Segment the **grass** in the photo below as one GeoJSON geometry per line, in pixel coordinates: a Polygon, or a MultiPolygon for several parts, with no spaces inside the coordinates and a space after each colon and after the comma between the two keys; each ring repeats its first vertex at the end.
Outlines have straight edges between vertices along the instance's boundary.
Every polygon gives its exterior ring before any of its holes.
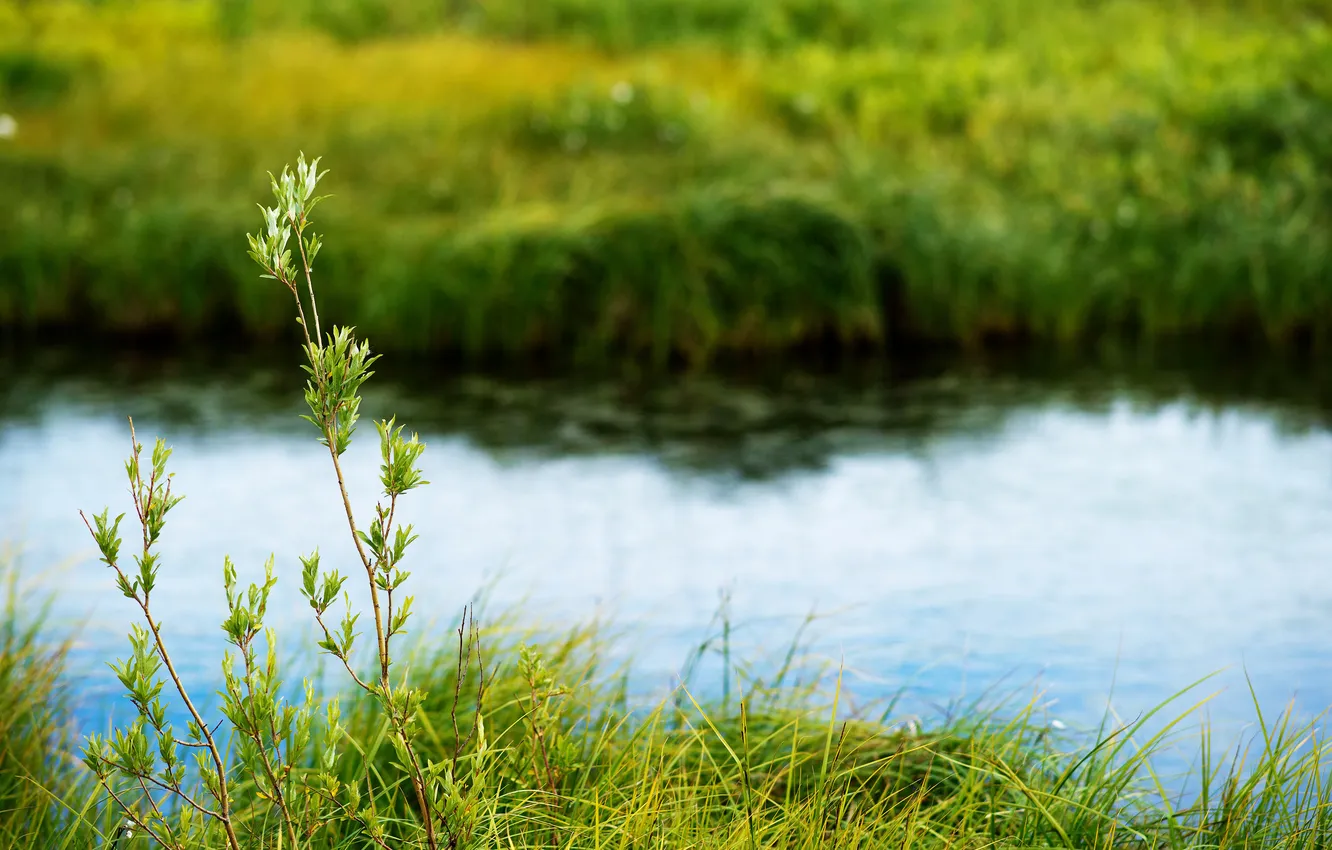
{"type": "Polygon", "coordinates": [[[51,638],[46,624],[46,599],[24,583],[16,552],[0,549],[0,595],[3,599],[3,614],[0,620],[0,846],[25,846],[24,836],[53,833],[61,823],[50,795],[74,796],[83,786],[68,760],[73,742],[68,681],[63,677],[67,645],[51,638]]]}
{"type": "Polygon", "coordinates": [[[33,330],[63,326],[130,332],[286,334],[275,293],[234,255],[263,167],[301,148],[323,152],[338,205],[325,221],[333,249],[322,258],[325,300],[388,347],[510,359],[552,354],[588,361],[626,355],[662,364],[826,345],[841,349],[929,341],[976,347],[995,341],[1238,335],[1279,347],[1322,349],[1332,313],[1328,155],[1332,153],[1332,40],[1322,3],[1114,2],[843,0],[452,2],[368,0],[279,5],[262,0],[0,3],[0,104],[19,124],[13,140],[0,140],[0,180],[17,199],[0,210],[0,325],[33,330]]]}
{"type": "MultiPolygon", "coordinates": [[[[896,723],[891,704],[852,709],[839,674],[795,646],[775,663],[733,668],[729,698],[696,696],[688,683],[655,703],[632,689],[632,664],[608,660],[616,655],[616,636],[595,625],[541,635],[502,616],[485,632],[493,685],[482,705],[487,757],[498,782],[461,817],[470,825],[470,846],[528,848],[693,847],[697,848],[1062,847],[1092,848],[1321,847],[1331,838],[1324,743],[1316,725],[1299,726],[1288,713],[1260,719],[1251,743],[1235,755],[1213,752],[1204,729],[1184,792],[1154,765],[1175,748],[1191,748],[1182,726],[1196,716],[1192,689],[1144,718],[1084,735],[1055,731],[1037,701],[972,707],[925,730],[896,723]],[[532,706],[518,651],[526,642],[539,646],[558,687],[542,725],[544,745],[559,769],[547,773],[531,734],[532,706]]],[[[40,753],[19,806],[0,812],[0,840],[13,847],[91,846],[118,826],[115,818],[75,775],[58,781],[41,766],[51,763],[50,729],[10,724],[4,730],[7,752],[40,753]],[[60,805],[35,791],[42,784],[54,789],[60,805]]],[[[435,755],[448,759],[455,729],[466,729],[471,717],[451,718],[452,695],[475,696],[475,676],[457,686],[455,653],[445,646],[420,645],[411,668],[429,696],[424,706],[435,755]]],[[[351,696],[343,714],[351,744],[338,767],[343,780],[391,775],[383,720],[368,698],[351,696]]],[[[410,806],[402,788],[370,780],[374,804],[390,832],[410,806]]],[[[310,846],[361,847],[356,835],[332,832],[310,846]]],[[[6,641],[0,663],[8,671],[32,653],[6,641]]],[[[51,688],[59,657],[51,656],[31,682],[51,688]]],[[[723,647],[720,633],[703,642],[694,661],[723,647]]]]}

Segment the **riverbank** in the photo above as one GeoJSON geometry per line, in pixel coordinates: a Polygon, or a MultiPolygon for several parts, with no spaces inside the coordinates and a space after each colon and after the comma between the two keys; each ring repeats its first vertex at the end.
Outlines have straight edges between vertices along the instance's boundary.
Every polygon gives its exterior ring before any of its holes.
{"type": "MultiPolygon", "coordinates": [[[[904,845],[932,847],[1318,847],[1329,838],[1324,748],[1317,726],[1297,727],[1285,714],[1267,715],[1243,758],[1210,750],[1206,731],[1192,744],[1190,693],[1155,714],[1087,733],[1062,731],[1038,702],[992,706],[975,703],[956,716],[903,724],[889,705],[856,705],[834,669],[803,656],[799,642],[765,679],[727,666],[723,693],[677,688],[658,703],[635,701],[624,687],[633,664],[617,661],[613,636],[599,626],[580,627],[535,641],[551,678],[534,700],[518,650],[520,639],[534,639],[500,617],[482,633],[489,683],[481,706],[488,766],[480,782],[471,756],[457,774],[469,787],[461,818],[476,846],[567,848],[633,846],[865,848],[904,845]],[[1187,777],[1164,775],[1156,762],[1175,746],[1198,754],[1187,777]]],[[[11,583],[0,651],[0,678],[10,720],[1,725],[0,843],[10,847],[95,845],[117,829],[121,817],[98,796],[74,754],[77,746],[65,717],[74,699],[61,650],[11,583]]],[[[476,676],[457,686],[455,651],[447,646],[416,653],[413,679],[426,690],[427,727],[436,730],[423,756],[448,761],[456,735],[465,735],[475,715],[476,676]]],[[[345,783],[391,772],[376,710],[354,696],[343,703],[346,746],[333,772],[345,783]]],[[[413,817],[405,790],[369,779],[365,801],[392,835],[413,817]]],[[[264,828],[251,814],[264,810],[244,784],[236,792],[241,831],[264,828]]],[[[682,669],[687,679],[696,662],[729,649],[722,632],[709,636],[682,669]]],[[[356,835],[332,826],[303,847],[355,846],[356,835]]]]}
{"type": "Polygon", "coordinates": [[[712,15],[664,15],[656,4],[557,4],[541,19],[505,4],[461,5],[454,19],[413,18],[414,3],[339,3],[322,16],[272,5],[162,3],[0,5],[0,83],[14,135],[0,141],[0,179],[18,201],[0,208],[0,321],[11,331],[77,327],[126,332],[286,334],[281,291],[256,277],[240,250],[266,168],[302,149],[325,156],[327,190],[338,197],[321,218],[331,249],[320,257],[323,299],[384,349],[434,349],[502,359],[549,353],[590,361],[621,355],[702,363],[722,353],[760,355],[807,346],[851,350],[926,342],[976,347],[999,341],[1208,336],[1299,349],[1324,345],[1331,321],[1332,35],[1294,2],[1275,11],[1200,2],[898,4],[892,27],[871,26],[873,4],[841,0],[838,15],[801,18],[796,2],[761,8],[738,0],[712,15]]]}

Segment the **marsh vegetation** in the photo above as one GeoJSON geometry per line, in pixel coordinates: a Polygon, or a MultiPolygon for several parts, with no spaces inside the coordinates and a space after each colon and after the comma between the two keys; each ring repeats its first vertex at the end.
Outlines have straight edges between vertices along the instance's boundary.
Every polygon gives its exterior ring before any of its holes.
{"type": "Polygon", "coordinates": [[[456,2],[405,0],[9,3],[0,4],[0,85],[17,131],[0,145],[0,178],[13,200],[0,213],[0,321],[12,329],[62,326],[192,335],[217,326],[266,336],[288,332],[276,294],[251,278],[233,250],[265,169],[298,149],[319,150],[336,162],[323,278],[328,307],[392,348],[434,349],[509,360],[540,352],[588,362],[626,353],[656,364],[806,347],[877,348],[926,340],[975,347],[995,340],[1208,337],[1304,350],[1325,341],[1329,310],[1329,144],[1332,122],[1332,38],[1322,3],[823,0],[456,2]]]}

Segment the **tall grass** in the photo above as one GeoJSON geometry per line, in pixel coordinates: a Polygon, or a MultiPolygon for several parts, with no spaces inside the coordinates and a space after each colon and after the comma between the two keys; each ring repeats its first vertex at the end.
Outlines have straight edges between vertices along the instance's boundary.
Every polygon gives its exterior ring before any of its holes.
{"type": "MultiPolygon", "coordinates": [[[[920,726],[896,718],[891,703],[851,706],[853,685],[798,644],[775,663],[732,667],[733,692],[725,699],[715,687],[689,682],[655,700],[633,685],[633,662],[615,661],[619,638],[593,625],[544,635],[500,617],[481,635],[491,673],[489,694],[481,704],[485,744],[478,752],[494,780],[488,791],[454,814],[472,830],[464,846],[530,848],[682,847],[716,848],[1045,847],[1091,848],[1322,847],[1330,838],[1327,753],[1320,724],[1297,722],[1292,710],[1268,718],[1258,706],[1252,734],[1235,749],[1220,750],[1207,729],[1194,726],[1207,695],[1202,682],[1142,717],[1075,734],[1050,721],[1039,698],[979,704],[920,726]],[[548,682],[536,695],[524,666],[524,645],[539,648],[548,682]],[[1191,764],[1186,776],[1165,774],[1161,765],[1191,764]]],[[[366,800],[389,830],[405,829],[414,817],[410,792],[388,780],[394,772],[388,732],[369,698],[351,695],[343,710],[349,746],[338,767],[343,781],[359,780],[380,791],[366,800]]],[[[422,721],[430,757],[448,758],[474,718],[475,676],[458,681],[455,646],[447,639],[436,645],[421,644],[411,662],[415,683],[428,694],[422,721]]],[[[358,847],[355,835],[330,830],[309,847],[358,847]]],[[[86,823],[46,833],[78,844],[97,835],[86,823]]],[[[716,633],[699,651],[720,651],[723,637],[716,633]]]]}
{"type": "MultiPolygon", "coordinates": [[[[1108,717],[1100,730],[1071,733],[1049,719],[1040,697],[972,704],[945,717],[903,723],[892,702],[863,704],[852,698],[857,685],[798,640],[783,654],[739,664],[724,617],[682,667],[686,678],[677,688],[654,698],[618,643],[629,636],[592,623],[563,632],[534,627],[528,617],[494,615],[480,637],[488,673],[487,694],[479,700],[476,667],[460,669],[454,640],[421,641],[407,662],[414,685],[426,693],[421,719],[423,756],[449,760],[479,712],[484,743],[471,758],[485,760],[494,784],[452,815],[469,826],[468,847],[556,848],[663,847],[735,848],[1028,847],[1127,848],[1318,848],[1332,840],[1327,757],[1322,721],[1298,721],[1292,708],[1269,717],[1255,701],[1255,723],[1246,739],[1226,750],[1193,725],[1206,701],[1206,681],[1129,723],[1108,717]],[[692,680],[689,671],[720,661],[727,686],[692,680]],[[539,680],[532,677],[531,655],[545,659],[539,680]],[[1186,763],[1186,775],[1164,773],[1161,766],[1186,763]]],[[[0,644],[0,801],[0,847],[95,847],[124,832],[122,821],[73,765],[61,649],[44,637],[37,608],[11,574],[0,644]]],[[[373,792],[365,801],[391,835],[413,821],[412,797],[396,782],[388,731],[372,697],[349,692],[343,706],[347,749],[337,765],[342,782],[360,781],[373,792]]],[[[235,789],[242,832],[262,826],[248,821],[261,809],[252,786],[235,789]]],[[[363,847],[355,831],[333,828],[302,847],[363,847]]],[[[115,846],[147,847],[142,835],[115,846]]]]}
{"type": "MultiPolygon", "coordinates": [[[[655,701],[634,684],[633,661],[612,662],[619,637],[593,624],[546,636],[513,617],[496,619],[481,641],[491,652],[489,695],[482,706],[490,759],[500,780],[491,798],[476,802],[474,846],[561,847],[841,848],[846,847],[1320,847],[1331,837],[1323,720],[1297,722],[1293,707],[1269,717],[1257,703],[1250,736],[1231,749],[1220,749],[1198,717],[1208,700],[1205,680],[1183,690],[1168,702],[1128,722],[1108,714],[1101,729],[1070,733],[1047,716],[1040,697],[976,703],[922,726],[896,717],[895,702],[856,704],[840,670],[814,655],[798,638],[783,655],[754,664],[736,663],[724,615],[682,667],[687,680],[655,701]],[[535,712],[521,658],[526,645],[539,646],[556,693],[543,712],[535,712]],[[729,687],[689,681],[687,672],[715,652],[729,687]],[[1166,774],[1161,767],[1188,762],[1187,775],[1166,774]],[[559,769],[549,773],[541,752],[551,755],[559,769]]],[[[454,729],[472,721],[451,712],[475,695],[476,678],[458,679],[454,647],[421,647],[411,666],[428,694],[426,727],[435,730],[437,754],[452,752],[454,729]]],[[[372,707],[353,702],[347,723],[355,740],[366,743],[343,766],[346,777],[376,773],[390,762],[372,707]]],[[[381,804],[407,815],[400,795],[381,804]]]]}
{"type": "Polygon", "coordinates": [[[70,723],[70,684],[64,677],[67,645],[51,633],[47,616],[48,598],[25,582],[17,552],[0,546],[0,595],[4,604],[0,616],[0,846],[16,847],[33,846],[35,836],[49,835],[68,820],[57,801],[64,796],[73,799],[84,788],[75,771],[70,747],[74,731],[70,723]]]}
{"type": "Polygon", "coordinates": [[[1328,156],[1332,156],[1332,43],[1321,5],[1122,0],[1110,3],[733,0],[695,4],[585,0],[428,4],[396,0],[303,4],[151,2],[0,4],[2,109],[18,120],[14,139],[0,141],[0,182],[14,201],[0,208],[0,324],[33,329],[58,325],[194,333],[217,326],[269,336],[286,330],[274,293],[249,279],[232,249],[264,164],[314,146],[343,165],[330,187],[342,201],[330,218],[325,297],[388,346],[509,357],[534,353],[706,360],[720,351],[762,352],[812,344],[877,346],[923,339],[982,346],[990,339],[1237,335],[1294,348],[1326,342],[1332,305],[1328,156]],[[762,20],[807,19],[780,48],[752,47],[762,20]],[[345,14],[383,21],[334,38],[320,16],[345,14]],[[221,33],[218,14],[229,9],[237,33],[221,33]],[[845,18],[849,41],[822,32],[845,18]]]}

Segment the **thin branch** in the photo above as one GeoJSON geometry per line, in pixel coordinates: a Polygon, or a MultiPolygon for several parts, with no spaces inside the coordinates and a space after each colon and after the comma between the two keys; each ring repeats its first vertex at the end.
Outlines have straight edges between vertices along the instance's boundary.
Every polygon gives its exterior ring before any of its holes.
{"type": "Polygon", "coordinates": [[[132,452],[134,456],[136,479],[131,482],[133,487],[132,494],[142,533],[142,540],[144,555],[148,554],[150,546],[148,535],[148,524],[146,520],[146,515],[151,502],[151,496],[156,477],[156,468],[154,467],[152,475],[150,479],[148,504],[144,504],[140,489],[142,482],[141,468],[139,462],[142,447],[137,441],[132,417],[128,417],[131,436],[132,452]]]}
{"type": "Polygon", "coordinates": [[[393,613],[393,591],[391,586],[385,590],[386,602],[386,617],[388,624],[388,629],[384,635],[384,655],[391,660],[389,653],[389,645],[392,635],[393,613]]]}
{"type": "MultiPolygon", "coordinates": [[[[351,667],[347,658],[339,652],[329,652],[343,663],[344,667],[355,682],[359,686],[368,693],[373,693],[373,689],[365,683],[351,667]]],[[[326,641],[331,645],[336,645],[333,640],[331,633],[322,619],[322,615],[316,613],[316,621],[323,631],[326,641]]]]}
{"type": "MultiPolygon", "coordinates": [[[[273,796],[288,832],[293,848],[298,846],[295,827],[281,786],[273,770],[268,753],[259,730],[250,724],[250,718],[246,717],[247,725],[252,727],[242,731],[255,742],[258,752],[258,757],[264,773],[271,785],[273,796]]],[[[247,646],[241,649],[245,662],[245,683],[246,693],[251,703],[255,702],[253,683],[253,659],[252,650],[247,641],[247,646]]]]}
{"type": "Polygon", "coordinates": [[[160,809],[157,802],[148,788],[144,776],[140,775],[137,777],[140,786],[144,794],[162,826],[171,844],[163,846],[179,846],[175,840],[174,833],[160,809]]]}
{"type": "Polygon", "coordinates": [[[457,765],[462,745],[457,717],[457,708],[460,701],[464,679],[470,669],[471,648],[469,643],[464,654],[464,634],[468,618],[468,607],[464,606],[462,619],[458,628],[458,644],[454,694],[450,709],[451,721],[454,737],[454,748],[452,762],[452,770],[456,775],[457,765]]]}
{"type": "MultiPolygon", "coordinates": [[[[278,280],[289,289],[295,300],[298,312],[299,320],[307,345],[313,345],[300,298],[295,283],[290,280],[285,270],[280,271],[270,266],[266,262],[261,265],[265,272],[278,280]]],[[[315,340],[321,340],[317,330],[315,340]]]]}
{"type": "MultiPolygon", "coordinates": [[[[241,850],[240,843],[231,822],[229,793],[227,788],[226,767],[212,734],[190,697],[168,653],[158,625],[151,615],[146,589],[142,597],[136,593],[133,598],[140,608],[153,636],[156,649],[170,677],[175,688],[193,719],[203,734],[218,777],[218,793],[216,797],[220,810],[219,819],[224,827],[230,847],[234,850],[241,850]]],[[[131,417],[130,424],[135,470],[132,482],[134,501],[143,532],[145,558],[150,551],[147,516],[152,503],[152,493],[156,480],[155,467],[149,483],[149,495],[146,501],[141,497],[142,477],[138,462],[140,450],[131,417]]],[[[108,561],[109,565],[124,579],[124,574],[118,564],[108,561]]],[[[91,534],[92,529],[87,517],[79,512],[91,534]]]]}
{"type": "MultiPolygon", "coordinates": [[[[300,323],[306,340],[307,346],[315,346],[316,343],[311,342],[311,337],[307,326],[303,308],[298,292],[294,285],[287,284],[296,302],[300,319],[300,323]]],[[[319,341],[318,345],[322,346],[322,338],[315,336],[319,341]]]]}
{"type": "Polygon", "coordinates": [[[218,776],[218,792],[216,796],[221,812],[219,819],[224,827],[232,850],[241,850],[240,844],[231,822],[229,793],[227,788],[226,767],[211,733],[190,698],[167,652],[157,623],[153,620],[145,603],[140,604],[153,635],[159,653],[178,692],[191,715],[203,733],[218,776]]]}
{"type": "MultiPolygon", "coordinates": [[[[168,785],[151,775],[142,778],[160,789],[173,793],[184,802],[202,814],[221,821],[221,816],[216,812],[200,804],[180,788],[178,784],[168,785]]],[[[101,762],[106,765],[125,774],[131,774],[126,768],[113,760],[105,757],[101,757],[101,762]]]]}
{"type": "Polygon", "coordinates": [[[171,846],[150,826],[143,820],[139,814],[118,795],[109,783],[99,777],[99,783],[115,801],[128,818],[141,830],[148,834],[153,840],[164,847],[171,846]]]}
{"type": "MultiPolygon", "coordinates": [[[[379,593],[375,582],[376,568],[371,562],[359,535],[336,445],[332,424],[337,412],[336,408],[321,424],[335,474],[350,534],[366,573],[374,616],[377,648],[380,664],[380,699],[387,709],[394,733],[409,756],[411,767],[411,779],[426,830],[427,845],[432,850],[438,847],[432,815],[424,785],[424,775],[406,729],[405,718],[399,718],[393,707],[389,647],[379,593]]],[[[312,302],[312,311],[317,315],[317,305],[303,244],[298,231],[298,239],[312,302]]],[[[374,694],[353,672],[353,677],[362,688],[374,694]]],[[[317,370],[315,377],[317,383],[322,383],[325,377],[317,370]]],[[[348,660],[342,657],[345,668],[352,673],[348,660]]],[[[320,619],[320,624],[327,636],[327,630],[320,619]]],[[[297,296],[298,308],[301,300],[297,296]]],[[[317,324],[316,333],[321,332],[317,324]]],[[[316,370],[322,368],[316,363],[316,370]]]]}
{"type": "MultiPolygon", "coordinates": [[[[386,521],[381,513],[381,538],[386,546],[391,546],[390,540],[396,509],[397,494],[392,494],[390,498],[390,506],[386,521]]],[[[385,654],[388,655],[390,648],[389,644],[393,635],[393,591],[394,587],[391,583],[386,593],[387,597],[387,615],[389,630],[385,635],[384,644],[385,654]]],[[[387,559],[381,559],[381,565],[388,569],[387,559]]]]}
{"type": "Polygon", "coordinates": [[[414,748],[404,733],[402,726],[398,726],[397,733],[401,739],[409,759],[412,771],[411,780],[421,808],[421,818],[426,828],[428,846],[434,850],[437,846],[437,840],[434,827],[434,818],[429,806],[424,784],[424,775],[414,748]]]}
{"type": "MultiPolygon", "coordinates": [[[[455,752],[454,765],[456,771],[456,766],[459,750],[469,747],[478,734],[480,719],[482,715],[483,702],[488,682],[485,674],[484,659],[480,636],[473,609],[471,617],[470,636],[469,641],[470,645],[469,654],[475,651],[478,674],[478,681],[473,721],[466,740],[460,749],[456,744],[457,733],[455,728],[455,752]]],[[[455,697],[455,713],[456,711],[456,695],[455,697]]]]}
{"type": "Polygon", "coordinates": [[[312,269],[307,258],[303,238],[303,231],[307,223],[304,213],[302,213],[299,227],[297,229],[297,240],[308,289],[310,294],[312,310],[315,318],[316,330],[316,337],[322,340],[322,336],[312,280],[312,269]]]}
{"type": "Polygon", "coordinates": [[[396,510],[396,501],[398,493],[390,494],[390,505],[386,523],[383,527],[383,535],[386,542],[388,541],[390,532],[392,531],[396,510]]]}
{"type": "Polygon", "coordinates": [[[389,684],[389,658],[385,645],[383,619],[378,591],[374,583],[374,570],[358,534],[353,512],[336,448],[334,436],[330,425],[325,422],[325,434],[327,446],[329,450],[351,535],[368,577],[372,606],[375,619],[377,645],[381,669],[381,680],[386,690],[389,684]]]}

